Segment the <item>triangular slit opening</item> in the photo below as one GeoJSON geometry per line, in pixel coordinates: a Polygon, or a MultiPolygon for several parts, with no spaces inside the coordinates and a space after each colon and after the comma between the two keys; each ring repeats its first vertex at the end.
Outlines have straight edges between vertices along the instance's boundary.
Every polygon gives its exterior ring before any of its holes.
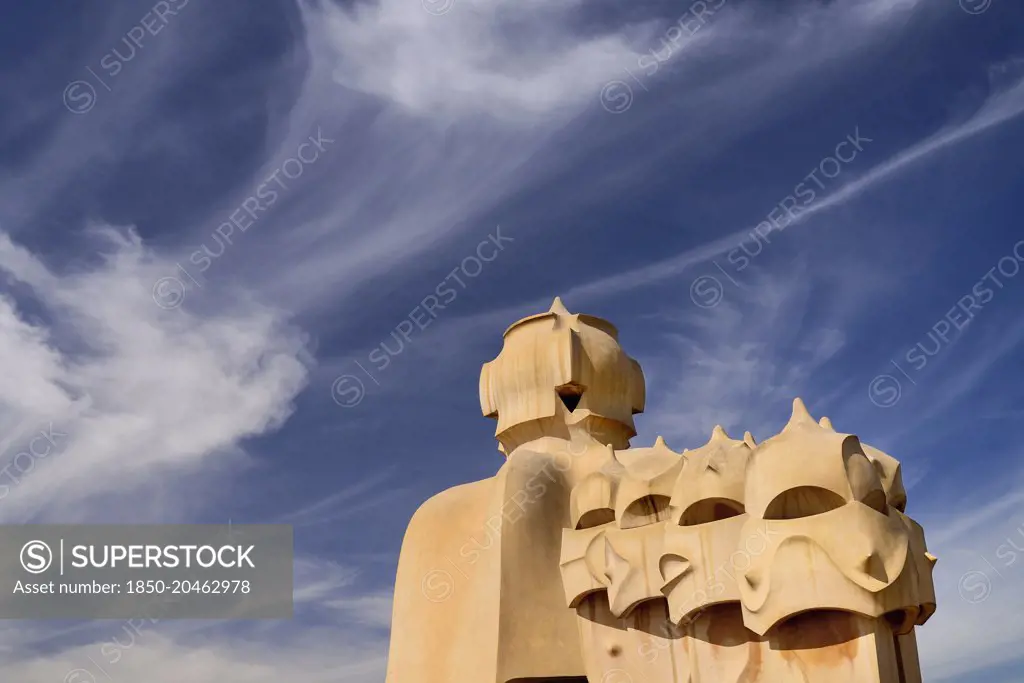
{"type": "Polygon", "coordinates": [[[564,385],[556,390],[559,397],[570,413],[573,412],[578,406],[582,397],[583,392],[583,388],[577,385],[564,385]]]}

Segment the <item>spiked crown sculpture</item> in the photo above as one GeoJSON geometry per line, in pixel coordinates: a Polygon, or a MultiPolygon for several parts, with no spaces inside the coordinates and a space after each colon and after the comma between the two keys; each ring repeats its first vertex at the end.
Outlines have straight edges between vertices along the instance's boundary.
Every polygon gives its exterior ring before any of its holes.
{"type": "Polygon", "coordinates": [[[800,399],[794,401],[792,417],[780,433],[758,444],[748,431],[740,441],[716,426],[707,444],[693,450],[672,451],[660,436],[651,448],[629,448],[634,415],[644,409],[644,379],[640,366],[619,347],[616,328],[600,318],[570,314],[557,298],[548,312],[523,319],[506,330],[502,352],[481,370],[480,399],[483,414],[497,421],[496,437],[507,460],[494,477],[450,489],[424,503],[409,525],[398,565],[388,683],[573,681],[596,683],[845,682],[911,683],[921,680],[914,631],[935,612],[932,565],[921,527],[905,514],[907,500],[898,461],[849,434],[836,432],[828,418],[815,422],[800,399]]]}
{"type": "Polygon", "coordinates": [[[483,365],[480,381],[480,400],[483,414],[498,421],[496,434],[503,452],[508,452],[524,438],[567,430],[559,416],[563,404],[579,419],[588,419],[594,428],[601,426],[624,448],[636,433],[632,415],[643,411],[645,398],[644,379],[639,364],[620,349],[617,329],[606,321],[592,316],[569,313],[557,297],[548,312],[528,317],[513,324],[505,331],[503,348],[497,359],[483,365]]]}

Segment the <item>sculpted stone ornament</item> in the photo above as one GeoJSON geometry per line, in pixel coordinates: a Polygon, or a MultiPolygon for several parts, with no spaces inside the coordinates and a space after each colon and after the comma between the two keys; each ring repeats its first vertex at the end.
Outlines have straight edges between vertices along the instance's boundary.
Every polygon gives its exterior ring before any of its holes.
{"type": "Polygon", "coordinates": [[[517,322],[506,331],[501,354],[482,368],[479,393],[483,415],[497,420],[496,438],[507,460],[494,477],[450,489],[428,500],[413,516],[403,543],[396,582],[387,683],[524,683],[534,681],[609,683],[920,683],[915,631],[936,610],[932,571],[936,558],[927,552],[922,528],[905,514],[906,496],[898,461],[854,436],[836,432],[827,417],[815,422],[800,399],[794,401],[792,417],[780,433],[758,444],[748,431],[740,441],[716,426],[705,446],[676,453],[659,437],[649,449],[628,447],[636,432],[632,417],[644,409],[645,389],[641,367],[620,348],[616,328],[600,318],[570,314],[557,298],[549,311],[517,322]]]}

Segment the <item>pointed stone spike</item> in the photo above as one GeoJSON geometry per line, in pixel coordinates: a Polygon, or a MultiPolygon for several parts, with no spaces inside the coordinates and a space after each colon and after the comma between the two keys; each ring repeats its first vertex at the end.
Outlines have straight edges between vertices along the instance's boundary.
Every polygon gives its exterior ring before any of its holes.
{"type": "Polygon", "coordinates": [[[654,448],[667,448],[666,444],[662,435],[658,435],[654,444],[654,448]]]}
{"type": "Polygon", "coordinates": [[[711,437],[711,441],[723,440],[730,440],[729,436],[721,425],[716,425],[713,430],[711,437]]]}
{"type": "Polygon", "coordinates": [[[828,417],[823,416],[819,421],[819,425],[824,428],[833,431],[835,430],[831,421],[828,417]]]}
{"type": "Polygon", "coordinates": [[[800,419],[808,418],[813,420],[802,398],[796,397],[793,402],[793,415],[796,416],[798,415],[800,419]]]}
{"type": "Polygon", "coordinates": [[[756,448],[757,446],[756,442],[750,431],[745,431],[744,434],[743,440],[748,447],[752,449],[756,448]]]}
{"type": "Polygon", "coordinates": [[[792,416],[786,426],[788,428],[797,424],[804,424],[808,423],[817,424],[807,409],[802,399],[798,397],[793,400],[792,416]]]}
{"type": "Polygon", "coordinates": [[[560,297],[556,296],[553,301],[549,311],[561,315],[570,315],[569,311],[565,307],[560,297]]]}

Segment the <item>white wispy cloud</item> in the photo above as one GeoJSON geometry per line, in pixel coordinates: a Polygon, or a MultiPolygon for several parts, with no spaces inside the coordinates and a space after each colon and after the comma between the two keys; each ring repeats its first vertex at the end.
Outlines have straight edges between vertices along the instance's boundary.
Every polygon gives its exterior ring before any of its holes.
{"type": "Polygon", "coordinates": [[[382,0],[374,4],[356,5],[348,9],[330,6],[325,11],[326,24],[342,59],[334,74],[343,85],[385,98],[413,113],[449,119],[482,113],[506,122],[575,112],[582,103],[594,101],[602,84],[617,70],[636,59],[624,35],[652,32],[654,21],[632,27],[617,26],[597,35],[582,36],[575,25],[584,4],[579,0],[539,0],[486,2],[482,0],[435,0],[418,5],[397,0],[382,0]]]}
{"type": "Polygon", "coordinates": [[[164,310],[153,301],[153,283],[173,266],[148,252],[134,233],[102,229],[94,237],[103,257],[96,264],[56,272],[37,256],[0,234],[0,270],[20,286],[18,297],[0,297],[0,358],[6,376],[16,379],[0,391],[0,415],[6,425],[24,424],[29,432],[10,443],[25,448],[38,429],[54,429],[53,454],[11,465],[25,471],[0,504],[0,513],[11,522],[38,515],[53,520],[80,521],[115,507],[112,501],[147,501],[138,507],[128,506],[132,519],[176,519],[189,513],[172,483],[202,473],[206,483],[223,475],[226,463],[238,467],[246,462],[237,442],[278,427],[291,412],[291,402],[304,385],[308,362],[302,333],[287,324],[279,313],[243,298],[228,302],[229,308],[202,311],[164,310]]]}
{"type": "MultiPolygon", "coordinates": [[[[0,268],[15,288],[0,299],[0,362],[9,381],[0,392],[0,423],[9,428],[4,438],[6,471],[0,513],[9,523],[33,519],[63,522],[188,522],[216,497],[217,483],[247,461],[239,441],[275,429],[290,414],[292,398],[303,388],[308,364],[303,335],[273,311],[244,298],[230,297],[200,310],[162,309],[153,300],[153,282],[174,266],[145,248],[131,231],[101,229],[94,238],[103,258],[72,270],[55,268],[5,235],[0,236],[0,268]],[[8,455],[27,451],[38,434],[53,434],[53,442],[36,440],[33,460],[8,455]]],[[[363,682],[382,679],[390,614],[387,592],[362,590],[356,570],[318,557],[296,557],[294,599],[297,613],[322,615],[315,624],[256,624],[248,628],[213,622],[88,622],[61,631],[39,625],[0,630],[0,664],[8,676],[25,681],[63,680],[84,683],[113,676],[114,680],[227,680],[259,683],[282,680],[363,682]]],[[[297,511],[301,523],[337,514],[340,497],[297,511]]]]}

